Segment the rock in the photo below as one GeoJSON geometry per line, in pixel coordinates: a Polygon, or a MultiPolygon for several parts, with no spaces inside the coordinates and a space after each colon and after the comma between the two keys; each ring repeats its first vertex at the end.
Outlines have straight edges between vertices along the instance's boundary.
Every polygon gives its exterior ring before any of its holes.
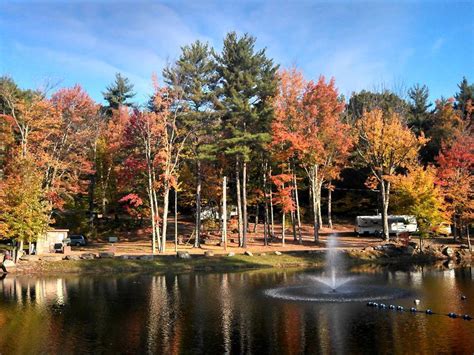
{"type": "Polygon", "coordinates": [[[260,253],[260,256],[266,256],[268,254],[264,253],[260,253]]]}
{"type": "Polygon", "coordinates": [[[99,252],[99,258],[112,258],[116,255],[112,252],[99,252]]]}
{"type": "Polygon", "coordinates": [[[16,264],[11,260],[5,260],[3,263],[3,264],[7,269],[11,268],[15,268],[16,266],[16,264]]]}
{"type": "Polygon", "coordinates": [[[404,248],[403,249],[403,254],[406,255],[410,256],[414,255],[415,251],[415,247],[414,249],[412,246],[408,246],[404,248]]]}
{"type": "Polygon", "coordinates": [[[451,258],[452,257],[454,256],[454,252],[452,248],[448,247],[444,247],[446,248],[442,249],[442,254],[451,258]]]}
{"type": "Polygon", "coordinates": [[[368,246],[370,247],[366,247],[361,250],[365,251],[374,251],[375,250],[374,247],[368,246]]]}
{"type": "Polygon", "coordinates": [[[134,258],[128,255],[121,255],[117,256],[118,259],[127,260],[132,259],[134,258]]]}
{"type": "Polygon", "coordinates": [[[469,247],[467,244],[463,244],[459,246],[461,247],[459,248],[463,249],[467,249],[468,251],[469,247]]]}
{"type": "Polygon", "coordinates": [[[70,255],[66,255],[64,258],[64,260],[73,260],[75,261],[80,260],[80,256],[76,254],[72,254],[70,255]]]}
{"type": "Polygon", "coordinates": [[[283,254],[279,251],[275,251],[274,254],[278,256],[281,256],[283,254]]]}
{"type": "Polygon", "coordinates": [[[95,259],[96,255],[93,253],[85,253],[81,254],[80,258],[86,260],[91,260],[95,259]]]}
{"type": "Polygon", "coordinates": [[[247,250],[244,252],[244,256],[245,255],[252,257],[253,257],[253,253],[247,250]]]}
{"type": "Polygon", "coordinates": [[[154,256],[152,255],[142,255],[138,257],[138,260],[145,260],[150,261],[154,259],[154,256]]]}
{"type": "Polygon", "coordinates": [[[37,261],[39,260],[39,256],[37,255],[24,255],[19,259],[22,261],[28,262],[29,261],[37,261]]]}
{"type": "Polygon", "coordinates": [[[40,257],[40,260],[45,261],[61,261],[63,259],[63,255],[44,255],[40,257]]]}
{"type": "Polygon", "coordinates": [[[205,251],[204,256],[207,257],[212,257],[214,256],[214,252],[212,251],[205,251]]]}
{"type": "Polygon", "coordinates": [[[184,251],[178,251],[176,255],[178,259],[190,259],[191,257],[191,256],[188,252],[184,251]]]}
{"type": "Polygon", "coordinates": [[[233,252],[229,252],[227,256],[231,257],[235,256],[235,253],[233,252]]]}

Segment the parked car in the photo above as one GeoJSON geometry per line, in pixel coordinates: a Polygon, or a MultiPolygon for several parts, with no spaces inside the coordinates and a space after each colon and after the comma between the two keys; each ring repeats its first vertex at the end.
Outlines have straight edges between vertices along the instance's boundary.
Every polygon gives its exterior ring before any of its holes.
{"type": "Polygon", "coordinates": [[[443,222],[438,226],[434,228],[433,229],[433,234],[438,235],[447,236],[451,235],[452,231],[451,226],[449,223],[443,222]]]}
{"type": "Polygon", "coordinates": [[[83,246],[87,245],[87,239],[85,236],[81,235],[70,235],[69,238],[68,245],[73,246],[83,246]]]}

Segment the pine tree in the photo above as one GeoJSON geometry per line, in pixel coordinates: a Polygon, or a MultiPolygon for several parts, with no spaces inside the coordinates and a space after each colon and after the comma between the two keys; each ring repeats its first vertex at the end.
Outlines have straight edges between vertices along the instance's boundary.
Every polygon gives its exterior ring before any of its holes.
{"type": "Polygon", "coordinates": [[[454,107],[462,112],[462,116],[465,120],[469,117],[472,112],[472,108],[474,104],[474,84],[469,84],[467,78],[463,76],[463,79],[459,85],[458,83],[459,92],[455,94],[456,103],[454,107]]]}
{"type": "Polygon", "coordinates": [[[115,77],[115,81],[113,83],[106,87],[106,91],[102,93],[104,98],[108,104],[104,109],[106,113],[110,115],[112,112],[112,110],[117,110],[121,106],[125,106],[132,107],[133,103],[128,100],[132,98],[136,95],[133,91],[134,85],[130,82],[128,78],[124,77],[118,72],[115,77]]]}
{"type": "Polygon", "coordinates": [[[272,115],[272,108],[271,99],[276,91],[277,82],[276,73],[278,68],[271,59],[266,58],[265,49],[255,51],[255,38],[247,34],[239,38],[234,31],[226,35],[221,55],[216,55],[217,69],[219,76],[221,107],[223,111],[222,121],[224,137],[222,141],[222,146],[227,157],[232,157],[235,165],[237,200],[239,215],[239,234],[241,246],[246,247],[247,217],[247,165],[256,154],[264,150],[264,143],[269,141],[269,127],[272,115]]]}
{"type": "Polygon", "coordinates": [[[199,247],[199,240],[201,232],[201,213],[202,165],[207,161],[215,159],[215,148],[217,117],[213,108],[215,82],[216,80],[215,63],[211,55],[211,50],[207,44],[197,41],[181,48],[182,52],[175,64],[164,69],[163,74],[166,83],[170,86],[172,90],[180,92],[181,102],[181,113],[178,118],[180,124],[184,126],[187,131],[191,132],[187,146],[188,161],[194,166],[196,182],[195,202],[196,206],[195,225],[195,247],[199,247]]]}
{"type": "Polygon", "coordinates": [[[433,105],[428,102],[429,91],[426,85],[421,86],[417,84],[408,91],[408,95],[411,100],[409,109],[408,120],[408,125],[411,130],[418,136],[427,131],[429,127],[430,123],[430,117],[429,108],[433,105]]]}

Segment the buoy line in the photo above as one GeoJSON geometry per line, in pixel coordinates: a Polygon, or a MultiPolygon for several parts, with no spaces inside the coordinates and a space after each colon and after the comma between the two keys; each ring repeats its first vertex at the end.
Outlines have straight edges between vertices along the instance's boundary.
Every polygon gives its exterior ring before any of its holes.
{"type": "Polygon", "coordinates": [[[379,309],[385,309],[394,310],[400,312],[419,313],[423,313],[429,315],[442,315],[447,316],[451,318],[459,318],[465,320],[471,320],[474,318],[467,314],[462,315],[451,312],[446,314],[444,313],[439,313],[435,312],[430,309],[422,310],[418,310],[417,308],[413,307],[406,309],[402,306],[398,305],[387,305],[383,303],[371,302],[367,302],[366,306],[379,309]]]}

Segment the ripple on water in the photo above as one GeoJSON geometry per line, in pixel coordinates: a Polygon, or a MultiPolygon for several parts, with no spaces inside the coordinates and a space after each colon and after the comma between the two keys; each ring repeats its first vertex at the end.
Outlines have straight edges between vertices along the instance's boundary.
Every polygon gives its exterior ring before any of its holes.
{"type": "Polygon", "coordinates": [[[283,300],[294,301],[317,302],[363,302],[375,300],[389,300],[409,296],[409,291],[396,288],[392,288],[384,286],[366,285],[352,285],[338,288],[336,292],[332,291],[330,287],[324,288],[317,287],[310,285],[293,286],[274,288],[265,291],[265,294],[270,297],[283,300]]]}

